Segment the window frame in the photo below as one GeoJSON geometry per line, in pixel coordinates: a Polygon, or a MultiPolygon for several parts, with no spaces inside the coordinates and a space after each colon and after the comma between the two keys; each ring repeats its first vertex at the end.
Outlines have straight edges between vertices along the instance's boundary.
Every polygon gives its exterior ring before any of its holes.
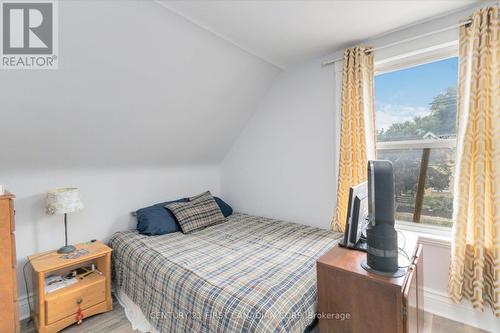
{"type": "MultiPolygon", "coordinates": [[[[374,61],[374,76],[438,61],[448,59],[454,57],[458,57],[458,40],[441,44],[407,53],[401,54],[380,60],[374,61]]],[[[426,140],[408,140],[384,142],[376,142],[375,150],[404,149],[421,149],[428,148],[432,149],[445,148],[456,148],[456,139],[451,139],[435,140],[430,139],[426,140]]],[[[450,239],[453,227],[447,227],[417,223],[400,220],[396,220],[396,227],[399,229],[418,233],[445,237],[450,239]]]]}
{"type": "Polygon", "coordinates": [[[456,148],[456,139],[444,139],[440,140],[426,139],[421,140],[411,140],[389,141],[382,141],[376,143],[376,150],[392,150],[415,149],[423,149],[428,148],[432,149],[449,148],[456,148]]]}

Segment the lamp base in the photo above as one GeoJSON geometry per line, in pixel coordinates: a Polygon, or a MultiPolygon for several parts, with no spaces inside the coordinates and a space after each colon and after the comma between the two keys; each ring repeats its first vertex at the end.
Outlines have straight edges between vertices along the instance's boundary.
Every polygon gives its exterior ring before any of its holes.
{"type": "Polygon", "coordinates": [[[72,245],[68,245],[60,248],[57,252],[57,253],[64,254],[71,253],[75,251],[77,249],[72,245]]]}

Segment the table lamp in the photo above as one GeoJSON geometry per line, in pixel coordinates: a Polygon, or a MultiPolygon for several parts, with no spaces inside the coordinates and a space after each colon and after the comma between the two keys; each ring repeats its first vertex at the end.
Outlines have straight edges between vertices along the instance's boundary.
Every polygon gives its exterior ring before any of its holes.
{"type": "Polygon", "coordinates": [[[70,253],[76,250],[75,246],[68,245],[67,228],[67,214],[78,211],[83,209],[83,204],[80,198],[79,190],[76,188],[62,188],[60,189],[56,189],[48,192],[46,198],[46,214],[51,215],[60,214],[64,214],[65,236],[65,246],[61,247],[58,251],[58,253],[70,253]]]}

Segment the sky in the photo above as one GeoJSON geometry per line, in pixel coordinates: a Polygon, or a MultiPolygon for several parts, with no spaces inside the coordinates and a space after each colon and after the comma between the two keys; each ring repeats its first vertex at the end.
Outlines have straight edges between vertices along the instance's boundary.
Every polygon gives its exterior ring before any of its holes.
{"type": "Polygon", "coordinates": [[[449,87],[456,87],[458,76],[458,58],[456,57],[439,61],[375,76],[375,97],[376,119],[377,131],[382,128],[386,129],[393,123],[402,122],[407,120],[411,120],[416,116],[424,116],[430,113],[429,104],[435,96],[444,91],[449,87]]]}

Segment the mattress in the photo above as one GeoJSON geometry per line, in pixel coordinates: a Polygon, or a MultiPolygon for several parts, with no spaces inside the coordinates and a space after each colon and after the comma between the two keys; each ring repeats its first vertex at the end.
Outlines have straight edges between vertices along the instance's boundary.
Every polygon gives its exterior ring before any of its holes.
{"type": "Polygon", "coordinates": [[[113,279],[116,290],[126,294],[141,310],[151,325],[159,332],[302,332],[315,320],[316,306],[316,259],[339,242],[341,234],[308,226],[243,214],[235,213],[221,223],[190,234],[174,233],[158,236],[144,236],[133,230],[115,233],[109,243],[113,250],[112,257],[113,279]]]}

